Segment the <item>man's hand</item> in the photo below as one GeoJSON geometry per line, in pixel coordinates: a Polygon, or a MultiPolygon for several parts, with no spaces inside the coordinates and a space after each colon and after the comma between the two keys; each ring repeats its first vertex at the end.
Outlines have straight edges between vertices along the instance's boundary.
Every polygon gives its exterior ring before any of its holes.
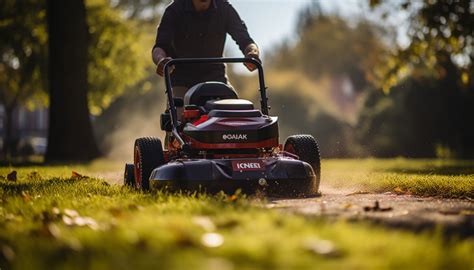
{"type": "MultiPolygon", "coordinates": [[[[245,51],[245,57],[248,58],[253,58],[260,62],[261,64],[261,61],[259,57],[259,50],[256,44],[252,44],[248,45],[245,51]]],[[[244,64],[247,68],[249,71],[253,71],[257,68],[254,64],[250,63],[244,63],[244,64]]]]}
{"type": "MultiPolygon", "coordinates": [[[[160,60],[157,65],[156,72],[158,75],[163,77],[164,75],[164,70],[165,64],[172,60],[172,58],[170,57],[165,57],[160,60]]],[[[171,73],[173,72],[175,67],[174,66],[170,66],[172,67],[169,67],[169,72],[171,73]]]]}

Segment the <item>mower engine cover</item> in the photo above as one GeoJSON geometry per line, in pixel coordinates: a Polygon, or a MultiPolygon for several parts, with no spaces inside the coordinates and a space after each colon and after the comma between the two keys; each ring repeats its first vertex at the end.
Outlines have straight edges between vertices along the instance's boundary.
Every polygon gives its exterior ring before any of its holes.
{"type": "Polygon", "coordinates": [[[228,111],[229,110],[211,110],[207,121],[194,125],[191,123],[187,123],[183,131],[183,136],[192,149],[218,149],[241,148],[257,148],[274,147],[278,146],[278,140],[279,136],[278,129],[278,118],[263,116],[260,111],[254,110],[228,111]]]}

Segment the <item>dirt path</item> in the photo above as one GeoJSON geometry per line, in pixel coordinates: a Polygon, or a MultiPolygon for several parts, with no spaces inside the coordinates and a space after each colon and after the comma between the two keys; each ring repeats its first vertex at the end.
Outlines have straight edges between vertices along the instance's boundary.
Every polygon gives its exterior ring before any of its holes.
{"type": "Polygon", "coordinates": [[[322,196],[317,198],[301,199],[274,199],[269,201],[268,208],[277,208],[312,216],[333,218],[350,220],[367,220],[382,224],[399,228],[406,228],[416,230],[430,229],[442,224],[443,230],[447,233],[455,233],[464,236],[474,236],[474,202],[469,200],[449,199],[445,199],[429,197],[423,197],[408,195],[398,195],[390,192],[381,194],[372,194],[355,190],[341,189],[333,188],[324,184],[321,188],[322,196]]]}
{"type": "MultiPolygon", "coordinates": [[[[310,216],[350,220],[348,221],[367,220],[393,227],[415,230],[432,229],[441,224],[446,233],[460,234],[465,237],[474,235],[474,202],[469,200],[447,199],[406,195],[399,195],[392,193],[374,194],[348,189],[336,189],[327,185],[321,185],[322,196],[317,198],[299,199],[269,199],[266,207],[280,209],[310,216]]],[[[103,172],[94,176],[105,179],[112,184],[122,184],[122,172],[103,172]]]]}

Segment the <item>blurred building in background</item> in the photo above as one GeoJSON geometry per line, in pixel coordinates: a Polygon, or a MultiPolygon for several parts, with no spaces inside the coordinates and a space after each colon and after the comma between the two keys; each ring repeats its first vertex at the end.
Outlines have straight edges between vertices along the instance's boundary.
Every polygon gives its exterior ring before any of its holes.
{"type": "MultiPolygon", "coordinates": [[[[14,110],[13,114],[12,133],[12,140],[16,148],[16,154],[23,155],[39,154],[42,155],[45,153],[47,144],[48,120],[48,109],[44,108],[35,109],[31,111],[23,107],[19,107],[18,109],[14,110]]],[[[5,112],[4,107],[0,104],[0,135],[3,139],[6,131],[4,125],[5,112]]],[[[3,150],[3,140],[0,140],[0,150],[3,150]]]]}

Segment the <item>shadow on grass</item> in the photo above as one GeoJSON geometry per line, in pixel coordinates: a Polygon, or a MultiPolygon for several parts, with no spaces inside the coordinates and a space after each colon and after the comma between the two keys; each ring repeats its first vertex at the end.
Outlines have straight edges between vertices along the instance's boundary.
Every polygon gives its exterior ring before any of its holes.
{"type": "Polygon", "coordinates": [[[474,174],[474,163],[470,164],[462,165],[450,165],[431,167],[424,167],[413,169],[412,168],[404,169],[400,168],[382,169],[379,171],[386,172],[403,173],[408,174],[431,175],[444,175],[449,176],[466,175],[470,175],[474,174]]]}

